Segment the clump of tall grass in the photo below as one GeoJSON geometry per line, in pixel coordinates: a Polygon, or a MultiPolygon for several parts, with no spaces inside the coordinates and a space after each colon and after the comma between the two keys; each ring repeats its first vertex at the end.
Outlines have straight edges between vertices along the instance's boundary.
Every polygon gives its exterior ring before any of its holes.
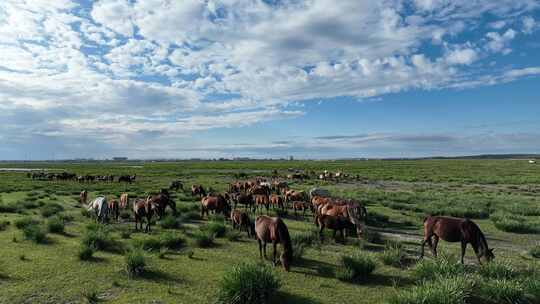
{"type": "Polygon", "coordinates": [[[519,282],[514,280],[502,279],[496,279],[492,280],[487,280],[481,283],[478,291],[479,295],[484,299],[492,303],[507,303],[511,304],[518,303],[526,303],[525,290],[524,286],[519,282]]]}
{"type": "Polygon", "coordinates": [[[57,203],[47,203],[40,208],[40,213],[45,217],[49,217],[53,215],[57,214],[63,211],[64,209],[65,208],[61,205],[57,203]]]}
{"type": "Polygon", "coordinates": [[[181,223],[179,219],[171,215],[166,215],[166,216],[162,218],[159,222],[159,224],[162,228],[169,229],[177,229],[181,227],[181,223]]]}
{"type": "Polygon", "coordinates": [[[95,252],[95,248],[91,246],[85,245],[87,244],[82,244],[78,252],[78,258],[81,260],[85,261],[90,260],[95,252]]]}
{"type": "Polygon", "coordinates": [[[389,299],[388,303],[393,304],[417,304],[421,303],[438,304],[465,304],[471,296],[474,286],[474,282],[467,276],[452,276],[450,277],[439,277],[435,280],[431,281],[423,281],[420,285],[404,290],[398,292],[389,299]]]}
{"type": "Polygon", "coordinates": [[[493,278],[494,279],[511,279],[517,277],[519,273],[511,264],[506,261],[491,261],[493,262],[483,264],[478,268],[477,272],[482,276],[489,279],[493,278]]]}
{"type": "Polygon", "coordinates": [[[65,231],[65,224],[63,219],[58,216],[54,216],[54,217],[49,218],[47,222],[47,228],[50,233],[52,233],[63,234],[65,231]]]}
{"type": "Polygon", "coordinates": [[[47,235],[45,231],[40,225],[35,224],[33,225],[29,225],[23,228],[23,234],[25,238],[25,239],[30,240],[36,243],[41,244],[47,243],[47,235]]]}
{"type": "Polygon", "coordinates": [[[491,219],[496,228],[503,231],[517,233],[540,233],[540,224],[537,222],[533,222],[529,220],[525,217],[507,213],[502,212],[498,212],[491,215],[490,219],[491,219]]]}
{"type": "Polygon", "coordinates": [[[182,247],[185,243],[185,239],[179,235],[175,233],[171,232],[166,232],[168,233],[162,233],[159,238],[160,244],[162,248],[165,247],[171,249],[178,249],[182,247]]]}
{"type": "Polygon", "coordinates": [[[218,295],[217,303],[241,303],[248,304],[271,303],[272,297],[280,287],[280,281],[271,268],[262,264],[243,264],[234,266],[228,271],[224,275],[220,283],[218,295]]]}
{"type": "Polygon", "coordinates": [[[459,263],[455,257],[451,256],[440,255],[436,260],[431,260],[424,259],[415,265],[413,269],[413,274],[417,280],[429,280],[434,279],[438,276],[461,276],[466,274],[466,269],[463,265],[459,263]]]}
{"type": "Polygon", "coordinates": [[[3,231],[7,229],[7,228],[10,224],[10,222],[5,220],[4,221],[0,221],[0,231],[3,231]]]}
{"type": "Polygon", "coordinates": [[[84,245],[95,248],[96,250],[100,250],[112,252],[117,252],[121,251],[121,244],[114,240],[110,234],[110,230],[105,227],[94,223],[88,225],[86,230],[82,236],[81,242],[84,245]]]}
{"type": "Polygon", "coordinates": [[[191,221],[200,220],[201,218],[201,216],[199,212],[195,211],[190,211],[183,213],[181,216],[181,220],[184,221],[191,221]]]}
{"type": "Polygon", "coordinates": [[[144,273],[146,265],[147,265],[145,256],[142,249],[138,248],[133,248],[126,253],[125,258],[125,269],[127,274],[131,277],[140,275],[144,273]]]}
{"type": "Polygon", "coordinates": [[[27,216],[24,217],[16,220],[15,221],[15,226],[19,229],[23,229],[28,226],[33,225],[35,225],[39,223],[40,222],[31,217],[27,216]]]}
{"type": "Polygon", "coordinates": [[[390,266],[399,267],[403,266],[405,262],[406,256],[403,246],[399,243],[388,243],[385,248],[385,250],[381,253],[380,257],[383,263],[390,266]]]}
{"type": "Polygon", "coordinates": [[[209,231],[205,230],[199,230],[195,232],[194,232],[192,236],[194,243],[197,247],[204,248],[212,247],[214,244],[214,234],[209,231]]]}
{"type": "Polygon", "coordinates": [[[339,280],[351,282],[361,282],[367,280],[370,275],[376,268],[376,263],[374,258],[370,255],[363,252],[358,252],[352,255],[346,255],[341,257],[340,264],[341,268],[336,272],[336,276],[339,280]]]}
{"type": "Polygon", "coordinates": [[[205,228],[208,232],[212,234],[216,237],[220,237],[224,236],[227,230],[225,225],[222,222],[212,221],[208,223],[208,224],[205,228]]]}

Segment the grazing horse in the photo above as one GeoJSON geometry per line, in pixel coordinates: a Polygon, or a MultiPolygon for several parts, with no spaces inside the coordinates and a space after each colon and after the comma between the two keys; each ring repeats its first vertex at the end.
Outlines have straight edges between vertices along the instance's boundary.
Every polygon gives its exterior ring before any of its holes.
{"type": "Polygon", "coordinates": [[[104,223],[107,221],[108,211],[108,206],[107,201],[105,197],[98,197],[92,201],[87,207],[88,212],[89,211],[94,211],[96,216],[96,220],[99,224],[99,222],[104,223]]]}
{"type": "Polygon", "coordinates": [[[291,204],[294,211],[295,217],[297,217],[297,211],[302,211],[302,216],[306,216],[305,215],[306,210],[310,210],[311,209],[311,205],[309,203],[301,201],[293,201],[291,204]]]}
{"type": "Polygon", "coordinates": [[[119,204],[118,200],[114,199],[110,199],[112,200],[108,201],[108,211],[109,215],[112,215],[116,221],[118,221],[119,215],[119,204]]]}
{"type": "Polygon", "coordinates": [[[246,212],[242,212],[238,210],[233,210],[230,215],[230,219],[234,230],[237,226],[242,232],[242,229],[245,229],[247,233],[248,237],[255,236],[255,228],[254,224],[250,219],[247,213],[246,212]]]}
{"type": "Polygon", "coordinates": [[[134,180],[135,182],[136,176],[136,175],[131,176],[127,175],[121,175],[123,176],[119,176],[118,181],[119,182],[124,182],[129,183],[131,184],[134,180]]]}
{"type": "Polygon", "coordinates": [[[179,191],[180,189],[183,190],[183,185],[181,181],[177,180],[176,181],[172,181],[169,186],[169,190],[172,190],[179,191]]]}
{"type": "Polygon", "coordinates": [[[142,222],[143,218],[146,218],[146,223],[145,232],[150,232],[151,220],[156,208],[156,207],[151,201],[149,196],[147,199],[136,199],[133,204],[133,209],[135,221],[135,230],[138,230],[138,225],[140,222],[140,229],[142,230],[143,223],[142,222]]]}
{"type": "Polygon", "coordinates": [[[276,194],[272,194],[270,197],[270,203],[275,210],[276,206],[282,210],[284,210],[284,201],[282,196],[276,194]]]}
{"type": "Polygon", "coordinates": [[[122,193],[120,197],[120,208],[125,209],[127,206],[129,202],[129,194],[127,193],[122,193]]]}
{"type": "Polygon", "coordinates": [[[362,216],[357,205],[352,203],[343,205],[338,205],[334,203],[327,203],[318,207],[315,217],[315,224],[318,225],[318,217],[323,215],[336,216],[341,216],[348,219],[356,228],[358,238],[360,238],[363,232],[364,228],[364,224],[362,220],[362,216]]]}
{"type": "Polygon", "coordinates": [[[214,211],[214,213],[221,213],[225,215],[229,213],[231,209],[229,204],[223,195],[220,194],[216,196],[206,196],[201,199],[201,218],[205,213],[208,217],[210,211],[214,211]]]}
{"type": "Polygon", "coordinates": [[[197,196],[197,195],[201,198],[207,195],[205,190],[204,189],[202,185],[192,185],[191,192],[192,192],[192,196],[197,196]]]}
{"type": "Polygon", "coordinates": [[[435,257],[437,256],[437,247],[439,239],[442,239],[448,242],[461,242],[461,263],[463,264],[467,244],[470,243],[477,257],[479,264],[481,264],[481,257],[485,258],[488,262],[494,259],[493,249],[489,249],[485,236],[477,225],[473,221],[466,219],[438,216],[429,216],[424,219],[424,239],[422,243],[420,259],[424,257],[424,246],[427,243],[435,257]]]}
{"type": "Polygon", "coordinates": [[[247,194],[241,193],[240,194],[233,196],[233,201],[235,204],[235,208],[237,204],[244,205],[245,208],[249,208],[251,210],[253,207],[254,209],[254,200],[252,195],[251,194],[247,194]]]}
{"type": "Polygon", "coordinates": [[[345,238],[343,232],[344,228],[345,229],[351,228],[353,226],[351,222],[346,218],[342,216],[336,216],[322,215],[317,217],[317,223],[320,228],[319,233],[321,241],[323,240],[323,232],[324,228],[328,228],[333,230],[333,238],[336,239],[336,232],[339,231],[343,243],[345,243],[345,238]]]}
{"type": "Polygon", "coordinates": [[[267,214],[269,211],[269,199],[267,195],[261,195],[257,194],[259,195],[253,195],[255,206],[256,211],[260,206],[261,210],[263,206],[266,208],[267,214]]]}
{"type": "Polygon", "coordinates": [[[285,193],[285,200],[286,202],[299,201],[305,201],[306,195],[305,191],[290,190],[285,193]]]}
{"type": "Polygon", "coordinates": [[[166,207],[169,206],[173,212],[174,215],[177,215],[176,204],[171,198],[167,190],[168,189],[161,189],[160,193],[156,195],[149,197],[150,201],[155,207],[158,218],[161,220],[165,212],[166,207]]]}
{"type": "Polygon", "coordinates": [[[84,205],[86,205],[87,204],[88,194],[87,190],[84,190],[80,192],[80,197],[79,195],[80,201],[80,203],[84,205]]]}
{"type": "Polygon", "coordinates": [[[259,246],[260,257],[263,258],[263,250],[265,259],[266,257],[266,245],[268,242],[272,242],[273,248],[273,264],[276,265],[276,251],[277,243],[280,243],[283,251],[280,257],[281,262],[286,271],[289,271],[293,256],[292,244],[289,232],[287,227],[281,218],[277,217],[257,216],[255,223],[255,227],[256,235],[259,246]]]}

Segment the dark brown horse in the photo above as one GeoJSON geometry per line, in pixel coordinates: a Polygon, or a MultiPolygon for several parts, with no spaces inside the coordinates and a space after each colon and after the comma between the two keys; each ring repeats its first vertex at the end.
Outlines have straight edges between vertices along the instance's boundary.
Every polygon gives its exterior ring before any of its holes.
{"type": "Polygon", "coordinates": [[[320,228],[319,233],[321,240],[323,239],[323,231],[326,227],[333,230],[333,236],[336,240],[336,232],[339,231],[342,240],[345,244],[345,238],[342,230],[354,227],[354,225],[346,218],[342,216],[337,216],[321,215],[316,217],[316,219],[320,228]]]}
{"type": "Polygon", "coordinates": [[[232,201],[234,202],[235,208],[237,204],[244,205],[245,208],[249,208],[251,210],[253,207],[254,209],[254,200],[252,195],[251,194],[246,194],[242,193],[238,194],[232,195],[232,201]]]}
{"type": "Polygon", "coordinates": [[[203,186],[201,185],[192,185],[191,192],[192,192],[192,196],[199,196],[201,198],[205,196],[206,196],[206,191],[205,191],[203,186]]]}
{"type": "Polygon", "coordinates": [[[265,207],[268,214],[269,210],[269,199],[267,195],[260,194],[254,195],[253,196],[256,211],[257,209],[265,207]]]}
{"type": "Polygon", "coordinates": [[[229,204],[223,195],[219,194],[220,195],[212,196],[207,196],[202,198],[201,201],[201,217],[203,217],[205,213],[208,217],[209,211],[213,211],[216,213],[221,213],[225,215],[229,213],[231,208],[229,204]]]}
{"type": "Polygon", "coordinates": [[[288,229],[282,219],[278,217],[258,216],[255,222],[255,227],[256,235],[259,246],[260,257],[263,258],[263,252],[266,259],[266,245],[268,242],[272,242],[273,248],[273,264],[276,265],[276,251],[277,243],[280,243],[283,251],[280,257],[281,262],[286,271],[289,271],[293,256],[292,244],[288,229]]]}
{"type": "Polygon", "coordinates": [[[295,217],[297,217],[297,211],[302,211],[302,216],[306,216],[305,215],[306,210],[311,210],[311,206],[309,203],[302,201],[294,201],[290,203],[294,211],[295,217]]]}
{"type": "Polygon", "coordinates": [[[424,239],[422,243],[420,259],[424,257],[424,246],[427,243],[435,257],[437,256],[437,247],[439,239],[442,239],[448,242],[461,242],[461,263],[463,264],[467,244],[471,244],[479,262],[481,265],[481,258],[485,258],[489,262],[494,258],[493,249],[489,249],[486,239],[484,235],[476,224],[468,219],[464,219],[439,216],[429,216],[424,219],[424,239]]]}
{"type": "Polygon", "coordinates": [[[138,230],[138,222],[142,231],[142,222],[143,218],[146,218],[146,222],[145,232],[150,232],[151,219],[155,211],[156,207],[155,205],[151,203],[150,196],[146,199],[136,199],[133,204],[133,208],[135,221],[135,230],[138,230]]]}
{"type": "Polygon", "coordinates": [[[166,207],[169,206],[173,212],[174,215],[178,214],[177,213],[176,208],[176,204],[173,199],[172,200],[167,189],[161,189],[160,193],[156,195],[150,197],[150,202],[156,206],[156,211],[159,218],[160,219],[162,218],[165,212],[166,207]]]}
{"type": "Polygon", "coordinates": [[[248,235],[248,237],[255,236],[255,229],[254,224],[250,219],[247,213],[237,210],[233,210],[230,215],[230,219],[234,230],[237,226],[241,231],[245,229],[248,235]]]}

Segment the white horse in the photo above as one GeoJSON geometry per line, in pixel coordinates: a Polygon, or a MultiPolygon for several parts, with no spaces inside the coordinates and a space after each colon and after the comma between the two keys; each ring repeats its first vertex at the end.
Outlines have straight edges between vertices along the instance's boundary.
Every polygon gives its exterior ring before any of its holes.
{"type": "Polygon", "coordinates": [[[107,221],[108,211],[108,206],[107,201],[105,197],[98,197],[95,199],[88,205],[87,210],[90,211],[94,211],[96,215],[97,219],[96,218],[97,222],[101,222],[104,223],[107,221]]]}

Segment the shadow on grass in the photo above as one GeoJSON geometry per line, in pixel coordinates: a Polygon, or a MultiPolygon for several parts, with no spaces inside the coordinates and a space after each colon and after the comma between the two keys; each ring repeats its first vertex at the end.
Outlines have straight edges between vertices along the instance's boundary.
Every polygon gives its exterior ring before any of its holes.
{"type": "Polygon", "coordinates": [[[324,262],[303,258],[298,261],[294,263],[291,272],[299,273],[306,275],[317,276],[327,278],[334,278],[335,274],[334,265],[324,262]],[[307,269],[308,271],[304,271],[307,269]]]}
{"type": "Polygon", "coordinates": [[[136,278],[151,281],[158,283],[175,283],[182,284],[187,282],[185,280],[181,278],[175,277],[167,273],[160,270],[148,269],[143,272],[140,276],[136,277],[136,278]]]}
{"type": "Polygon", "coordinates": [[[302,296],[293,294],[283,291],[278,291],[274,297],[272,299],[272,303],[280,303],[284,304],[288,303],[301,304],[318,304],[323,302],[318,301],[302,296]]]}

